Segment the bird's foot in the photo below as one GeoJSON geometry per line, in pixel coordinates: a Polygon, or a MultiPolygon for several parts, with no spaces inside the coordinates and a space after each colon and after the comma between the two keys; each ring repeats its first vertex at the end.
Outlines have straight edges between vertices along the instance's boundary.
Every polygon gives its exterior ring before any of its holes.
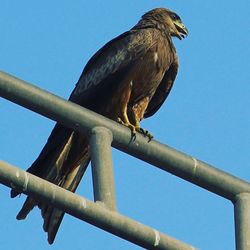
{"type": "Polygon", "coordinates": [[[136,130],[144,136],[144,137],[148,137],[148,138],[150,142],[153,138],[153,135],[147,130],[145,130],[140,127],[136,130]]]}
{"type": "Polygon", "coordinates": [[[131,140],[135,140],[136,138],[136,127],[130,123],[128,122],[124,122],[119,116],[117,119],[117,122],[127,127],[131,130],[131,140]]]}
{"type": "Polygon", "coordinates": [[[135,140],[136,138],[136,132],[138,132],[144,136],[145,137],[147,137],[149,142],[153,139],[153,135],[147,130],[142,129],[139,125],[135,126],[133,125],[129,122],[124,122],[119,116],[117,119],[117,122],[127,127],[131,130],[131,140],[135,140]]]}

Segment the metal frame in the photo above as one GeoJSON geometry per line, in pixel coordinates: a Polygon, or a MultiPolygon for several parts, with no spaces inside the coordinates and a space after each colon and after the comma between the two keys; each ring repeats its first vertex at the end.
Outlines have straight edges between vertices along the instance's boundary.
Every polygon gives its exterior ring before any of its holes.
{"type": "Polygon", "coordinates": [[[0,181],[8,186],[16,185],[23,188],[24,192],[53,203],[54,205],[75,216],[143,247],[153,249],[194,249],[194,248],[172,238],[140,224],[113,211],[116,207],[113,181],[111,151],[111,146],[116,148],[153,165],[227,199],[233,202],[235,210],[235,220],[236,250],[250,250],[250,183],[231,175],[201,161],[153,140],[149,143],[143,136],[137,135],[136,140],[131,140],[130,130],[125,127],[102,116],[61,98],[5,73],[0,71],[0,96],[63,124],[75,130],[84,132],[89,134],[92,157],[94,191],[95,203],[88,201],[49,183],[44,180],[40,180],[41,184],[36,187],[32,183],[33,178],[38,178],[20,170],[14,169],[5,163],[0,162],[0,181]],[[68,194],[70,202],[66,202],[59,197],[68,194]],[[120,223],[124,229],[119,228],[120,223]],[[106,220],[101,217],[111,218],[106,220]]]}

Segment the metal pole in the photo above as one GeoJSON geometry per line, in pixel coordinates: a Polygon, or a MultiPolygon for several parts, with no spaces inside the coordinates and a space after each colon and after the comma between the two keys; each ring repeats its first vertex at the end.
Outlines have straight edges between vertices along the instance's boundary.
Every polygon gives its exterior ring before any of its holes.
{"type": "Polygon", "coordinates": [[[95,201],[104,203],[105,206],[110,209],[115,210],[116,208],[115,196],[114,181],[113,167],[112,160],[112,150],[111,145],[112,139],[112,135],[111,131],[106,128],[102,127],[94,127],[91,132],[90,146],[91,152],[91,157],[92,173],[93,181],[94,197],[95,201]]]}
{"type": "Polygon", "coordinates": [[[230,200],[234,200],[235,194],[250,192],[250,183],[249,183],[194,158],[165,145],[153,140],[149,142],[142,135],[137,134],[136,140],[131,140],[131,132],[128,128],[86,109],[40,89],[5,73],[0,72],[0,96],[5,98],[61,123],[75,130],[90,133],[92,128],[98,126],[106,127],[112,131],[113,138],[112,146],[113,146],[133,156],[143,160],[165,171],[167,171],[188,181],[230,200]]]}
{"type": "Polygon", "coordinates": [[[98,227],[124,239],[125,239],[147,249],[183,250],[196,250],[193,247],[179,241],[160,232],[124,216],[116,212],[109,210],[104,207],[99,205],[71,192],[31,174],[4,162],[0,161],[0,182],[7,186],[16,188],[23,191],[25,193],[45,202],[49,203],[58,208],[78,218],[98,227]]]}
{"type": "Polygon", "coordinates": [[[235,197],[234,209],[235,223],[236,247],[237,250],[250,250],[250,193],[241,193],[235,197]]]}

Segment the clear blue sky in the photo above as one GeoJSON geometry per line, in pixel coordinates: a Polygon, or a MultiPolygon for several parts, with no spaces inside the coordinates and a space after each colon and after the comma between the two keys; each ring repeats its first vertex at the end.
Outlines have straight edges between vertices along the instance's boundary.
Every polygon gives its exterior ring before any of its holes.
{"type": "MultiPolygon", "coordinates": [[[[250,137],[250,62],[250,35],[249,0],[235,1],[202,1],[198,0],[180,1],[147,1],[143,0],[111,1],[47,1],[16,1],[2,0],[0,11],[0,28],[1,32],[0,51],[0,69],[67,99],[84,66],[93,53],[112,38],[129,29],[135,24],[143,13],[155,7],[166,7],[176,11],[182,18],[191,33],[184,41],[174,40],[179,56],[180,70],[173,89],[166,103],[155,116],[143,122],[143,127],[154,133],[155,139],[249,181],[250,179],[250,163],[249,159],[250,137]]],[[[233,206],[230,202],[129,156],[114,150],[115,177],[117,204],[120,212],[201,249],[234,250],[233,206]]],[[[8,187],[0,186],[0,247],[5,250],[22,249],[30,250],[89,249],[100,250],[104,249],[115,250],[139,249],[140,248],[70,216],[65,217],[54,244],[49,246],[42,228],[42,220],[38,209],[34,210],[25,221],[16,221],[15,217],[25,197],[10,200],[8,187]]],[[[1,117],[0,134],[0,159],[25,169],[33,162],[44,144],[53,126],[54,122],[0,98],[0,113],[1,117]]],[[[92,200],[92,185],[89,170],[77,192],[92,200]]]]}

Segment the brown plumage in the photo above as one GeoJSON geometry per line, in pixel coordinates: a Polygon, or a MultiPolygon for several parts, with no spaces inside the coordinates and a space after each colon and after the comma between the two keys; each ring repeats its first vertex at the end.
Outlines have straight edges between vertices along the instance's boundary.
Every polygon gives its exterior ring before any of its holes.
{"type": "MultiPolygon", "coordinates": [[[[130,128],[134,135],[136,131],[144,133],[139,123],[142,119],[153,115],[160,107],[170,92],[178,70],[178,60],[171,36],[181,39],[187,34],[187,30],[181,21],[178,15],[171,11],[163,8],[156,8],[143,15],[140,21],[130,30],[113,39],[100,49],[89,61],[85,67],[79,80],[69,99],[69,100],[119,122],[130,128]]],[[[73,192],[75,191],[85,171],[90,160],[90,154],[87,136],[71,130],[60,124],[56,124],[46,144],[37,159],[27,171],[73,192]]],[[[16,219],[24,219],[36,204],[41,210],[44,221],[44,229],[48,234],[48,241],[52,245],[64,213],[54,207],[28,196],[22,208],[18,214],[16,219]]],[[[21,190],[11,190],[11,198],[21,194],[21,190]]]]}

